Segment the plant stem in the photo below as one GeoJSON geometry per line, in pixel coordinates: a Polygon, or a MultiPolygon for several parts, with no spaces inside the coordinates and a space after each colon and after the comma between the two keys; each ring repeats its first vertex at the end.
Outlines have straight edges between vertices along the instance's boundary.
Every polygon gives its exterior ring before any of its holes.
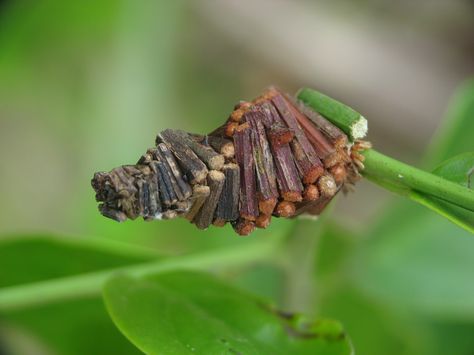
{"type": "MultiPolygon", "coordinates": [[[[363,175],[374,182],[384,187],[388,184],[403,187],[436,197],[474,212],[474,190],[469,189],[460,185],[435,175],[418,169],[384,155],[372,149],[361,152],[366,158],[364,162],[365,168],[362,172],[363,175]]],[[[407,194],[411,191],[407,189],[407,194]]]]}
{"type": "Polygon", "coordinates": [[[174,257],[163,260],[104,270],[81,275],[71,276],[0,289],[0,313],[31,307],[52,302],[99,295],[105,281],[115,274],[122,273],[136,277],[154,273],[161,273],[171,270],[191,268],[197,270],[209,269],[211,267],[237,265],[248,263],[255,260],[261,260],[273,254],[279,244],[273,241],[261,241],[263,242],[247,243],[240,247],[220,249],[205,253],[174,257]]]}
{"type": "Polygon", "coordinates": [[[350,107],[334,99],[315,90],[307,88],[303,88],[298,92],[297,96],[304,104],[309,106],[314,110],[324,116],[335,125],[345,132],[351,140],[361,139],[366,135],[368,127],[367,126],[367,120],[359,113],[350,107]]]}
{"type": "MultiPolygon", "coordinates": [[[[430,173],[425,172],[386,156],[371,149],[362,152],[366,159],[364,163],[365,167],[362,174],[375,183],[385,188],[400,194],[410,195],[413,191],[436,197],[440,199],[461,207],[470,211],[474,211],[474,191],[430,173]]],[[[304,88],[297,95],[299,100],[324,116],[330,121],[341,129],[353,139],[361,138],[367,132],[366,121],[360,114],[349,107],[323,94],[311,89],[304,88]]]]}

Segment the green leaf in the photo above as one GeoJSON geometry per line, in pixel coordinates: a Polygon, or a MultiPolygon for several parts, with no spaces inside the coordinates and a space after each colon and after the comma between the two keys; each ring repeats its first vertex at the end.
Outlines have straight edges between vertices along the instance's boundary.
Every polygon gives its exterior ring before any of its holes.
{"type": "Polygon", "coordinates": [[[464,186],[468,186],[468,172],[474,168],[474,152],[467,152],[453,157],[442,163],[438,167],[433,170],[433,173],[437,175],[450,180],[464,186]]]}
{"type": "Polygon", "coordinates": [[[0,288],[68,276],[137,263],[157,258],[156,254],[148,249],[122,243],[110,243],[97,240],[92,241],[82,240],[69,240],[65,238],[57,238],[44,235],[32,235],[19,238],[11,237],[2,238],[0,242],[0,288]]]}
{"type": "Polygon", "coordinates": [[[472,131],[474,133],[474,79],[470,79],[463,84],[456,92],[452,98],[443,123],[439,128],[432,145],[425,158],[426,165],[431,168],[444,161],[456,155],[474,150],[474,143],[472,131]]]}
{"type": "Polygon", "coordinates": [[[140,349],[149,354],[231,354],[235,353],[250,354],[351,354],[351,346],[339,323],[329,320],[311,321],[301,316],[281,314],[259,299],[244,292],[229,286],[206,274],[183,271],[157,275],[141,279],[119,276],[112,279],[106,284],[104,291],[105,302],[112,318],[120,330],[140,349]]]}
{"type": "Polygon", "coordinates": [[[284,269],[280,266],[273,262],[269,261],[270,262],[258,262],[250,264],[241,270],[236,271],[231,269],[230,272],[224,273],[223,276],[230,282],[243,290],[247,290],[253,294],[263,298],[270,299],[280,304],[282,295],[285,294],[285,276],[284,269]]]}
{"type": "MultiPolygon", "coordinates": [[[[347,330],[351,335],[354,346],[358,353],[366,355],[374,355],[427,354],[434,355],[428,330],[410,313],[404,312],[398,309],[391,308],[389,304],[382,304],[364,294],[351,286],[351,280],[345,279],[340,281],[336,288],[330,293],[322,295],[318,305],[322,312],[330,317],[337,317],[343,321],[347,330]]],[[[326,286],[322,283],[321,287],[326,286]]]]}
{"type": "MultiPolygon", "coordinates": [[[[416,192],[410,193],[410,198],[440,214],[456,224],[473,233],[474,233],[474,212],[465,209],[434,197],[416,192]]],[[[457,183],[463,186],[468,186],[468,176],[474,166],[474,152],[470,152],[459,155],[448,160],[439,165],[433,172],[434,174],[457,183]]]]}
{"type": "Polygon", "coordinates": [[[22,332],[37,339],[54,354],[67,355],[102,355],[106,354],[121,355],[143,354],[121,334],[114,325],[107,313],[102,300],[96,297],[65,301],[1,315],[0,325],[4,325],[22,332]]]}
{"type": "MultiPolygon", "coordinates": [[[[0,291],[5,287],[75,275],[143,262],[154,258],[154,252],[127,245],[105,243],[98,241],[77,241],[41,236],[29,236],[22,238],[9,238],[0,242],[0,291]]],[[[48,348],[59,354],[70,355],[95,354],[100,355],[108,353],[119,354],[131,354],[140,353],[116,329],[107,314],[101,299],[97,297],[85,297],[27,309],[1,312],[0,324],[18,329],[39,339],[48,348]]]]}
{"type": "MultiPolygon", "coordinates": [[[[398,355],[402,353],[402,349],[409,350],[415,353],[411,338],[406,336],[411,333],[411,323],[395,322],[387,305],[381,305],[366,297],[352,286],[352,271],[353,266],[350,262],[355,251],[363,241],[360,237],[352,232],[333,225],[328,225],[321,236],[316,251],[314,274],[318,287],[318,297],[313,297],[314,307],[322,314],[342,320],[358,353],[366,355],[398,355]]],[[[420,333],[417,331],[415,339],[420,342],[420,333]]]]}
{"type": "MultiPolygon", "coordinates": [[[[405,302],[398,301],[406,292],[402,280],[392,287],[391,273],[402,270],[408,279],[412,276],[411,268],[416,259],[408,257],[397,265],[393,262],[393,270],[382,278],[383,283],[371,285],[384,291],[386,287],[391,298],[379,296],[378,289],[375,294],[360,287],[359,278],[364,281],[371,276],[364,268],[356,278],[354,271],[366,263],[367,253],[357,253],[368,249],[386,234],[386,229],[369,240],[351,231],[328,225],[322,235],[316,249],[315,272],[317,288],[317,297],[312,298],[318,313],[342,321],[358,354],[371,355],[398,355],[402,354],[433,355],[461,355],[469,353],[473,346],[468,334],[474,330],[474,322],[453,320],[449,322],[445,321],[435,321],[413,305],[407,307],[405,302]]],[[[415,210],[440,220],[445,227],[455,231],[452,235],[446,235],[445,240],[456,243],[457,239],[456,230],[463,235],[467,233],[421,207],[403,199],[403,207],[400,211],[408,215],[415,214],[415,221],[419,215],[405,205],[414,206],[415,210]]],[[[402,213],[394,213],[395,223],[390,218],[391,224],[386,228],[390,231],[396,230],[398,225],[408,225],[422,229],[426,226],[422,221],[416,223],[402,213]]],[[[431,287],[423,295],[428,300],[430,292],[436,293],[432,286],[443,287],[442,279],[430,278],[426,273],[422,287],[431,287]]],[[[426,245],[424,253],[430,253],[430,246],[425,237],[421,243],[426,245]]],[[[404,235],[396,238],[418,240],[416,235],[404,235]]],[[[460,285],[452,293],[453,298],[460,290],[460,285]]],[[[450,247],[443,259],[452,255],[450,247]]],[[[391,253],[402,254],[392,248],[391,253]]],[[[445,261],[433,259],[438,264],[445,261]]],[[[393,239],[395,235],[391,234],[386,237],[393,239]]],[[[470,272],[464,272],[463,276],[468,276],[470,272]]],[[[459,238],[464,242],[469,238],[459,238]]],[[[470,249],[464,255],[469,256],[470,249]]],[[[409,297],[409,286],[406,295],[409,297]]],[[[457,253],[453,258],[461,256],[457,253]]],[[[394,239],[393,246],[398,241],[394,239]]],[[[454,302],[451,297],[448,302],[454,302]]],[[[465,265],[468,270],[470,265],[465,265]]]]}
{"type": "MultiPolygon", "coordinates": [[[[315,269],[318,294],[313,300],[318,313],[341,321],[351,338],[354,347],[358,353],[366,355],[398,355],[402,354],[433,355],[462,355],[468,353],[473,346],[468,334],[474,330],[474,322],[458,321],[435,321],[421,312],[415,306],[406,308],[405,304],[396,302],[405,289],[401,282],[394,287],[391,286],[392,279],[383,279],[386,283],[379,286],[380,290],[388,287],[392,297],[389,302],[385,297],[377,297],[358,286],[359,279],[355,277],[353,271],[366,261],[364,257],[357,257],[359,248],[366,249],[384,235],[375,236],[369,241],[349,231],[329,226],[322,235],[318,244],[315,269]]],[[[403,205],[412,205],[419,211],[442,221],[443,225],[465,235],[464,231],[424,209],[405,200],[403,205]]],[[[406,264],[410,259],[393,267],[397,270],[402,269],[410,279],[412,264],[406,264]]],[[[423,287],[432,287],[431,280],[443,284],[441,279],[431,279],[427,274],[423,287]]],[[[456,234],[445,236],[451,243],[457,241],[456,234]]],[[[424,229],[424,225],[409,220],[408,224],[424,229]]],[[[358,276],[363,279],[370,277],[364,271],[358,276]]],[[[403,208],[409,216],[414,210],[403,208]]],[[[425,254],[431,251],[427,242],[425,254]]],[[[423,296],[428,299],[428,290],[423,296]]],[[[400,220],[398,213],[396,219],[398,224],[400,220]]],[[[391,230],[396,229],[392,221],[391,230]]],[[[411,239],[417,240],[412,234],[411,239]]],[[[452,294],[459,291],[459,287],[452,294]]]]}
{"type": "Polygon", "coordinates": [[[415,204],[403,201],[390,210],[365,243],[361,244],[359,253],[354,256],[352,278],[365,292],[380,301],[405,308],[415,313],[445,318],[469,320],[474,320],[474,285],[471,280],[474,267],[474,240],[468,232],[453,225],[436,214],[432,214],[415,204]]]}

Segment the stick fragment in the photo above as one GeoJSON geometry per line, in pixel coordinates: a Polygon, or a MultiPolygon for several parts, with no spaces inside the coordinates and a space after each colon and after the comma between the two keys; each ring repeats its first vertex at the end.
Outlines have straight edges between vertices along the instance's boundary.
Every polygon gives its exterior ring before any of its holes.
{"type": "Polygon", "coordinates": [[[169,194],[172,200],[171,205],[179,201],[183,201],[190,196],[190,190],[187,198],[183,192],[186,192],[185,183],[180,176],[176,176],[173,169],[167,161],[164,155],[159,149],[153,149],[153,156],[156,161],[159,162],[158,167],[160,169],[159,172],[161,173],[169,194]]]}
{"type": "Polygon", "coordinates": [[[209,186],[196,184],[198,185],[193,185],[193,203],[190,209],[184,216],[187,220],[192,221],[197,214],[208,197],[210,193],[210,189],[209,186]]]}
{"type": "Polygon", "coordinates": [[[236,159],[240,169],[240,217],[251,220],[255,220],[259,213],[258,210],[256,186],[256,177],[255,166],[253,156],[253,151],[251,141],[251,128],[248,123],[244,123],[235,130],[234,137],[234,141],[236,152],[236,159]]]}
{"type": "Polygon", "coordinates": [[[264,126],[262,122],[264,118],[264,115],[262,111],[250,111],[245,114],[245,119],[251,126],[253,130],[252,134],[253,154],[256,170],[259,207],[259,211],[270,216],[277,202],[278,192],[277,183],[275,173],[275,167],[269,144],[267,140],[264,126]]]}
{"type": "Polygon", "coordinates": [[[214,170],[220,170],[224,164],[224,157],[216,152],[210,147],[202,144],[191,138],[191,137],[187,132],[180,130],[173,130],[174,134],[181,137],[182,142],[186,145],[206,164],[209,169],[214,170]]]}
{"type": "Polygon", "coordinates": [[[161,143],[165,143],[167,146],[173,153],[184,173],[192,184],[203,182],[207,176],[208,170],[206,166],[192,150],[183,142],[182,137],[173,130],[168,129],[161,132],[157,137],[157,144],[161,143]]]}
{"type": "Polygon", "coordinates": [[[269,127],[267,133],[269,140],[272,144],[276,146],[280,146],[289,143],[293,140],[294,136],[294,133],[288,128],[275,124],[269,127]]]}
{"type": "Polygon", "coordinates": [[[295,138],[291,143],[296,162],[304,183],[311,183],[315,182],[317,178],[324,173],[323,165],[316,152],[312,144],[311,144],[302,128],[301,128],[297,117],[301,115],[284,97],[281,93],[279,93],[272,97],[272,103],[277,109],[281,117],[286,124],[295,134],[295,138]]]}
{"type": "Polygon", "coordinates": [[[157,147],[160,155],[167,164],[174,178],[175,179],[183,197],[180,201],[186,199],[190,197],[192,193],[192,189],[190,185],[185,181],[184,182],[183,176],[172,153],[164,143],[160,143],[157,147]]]}
{"type": "Polygon", "coordinates": [[[294,106],[295,104],[299,110],[322,132],[337,149],[346,147],[348,143],[348,138],[346,134],[339,128],[317,112],[311,109],[307,106],[300,102],[295,103],[293,99],[294,106]]]}
{"type": "Polygon", "coordinates": [[[308,157],[308,156],[298,140],[294,139],[290,144],[300,176],[301,176],[303,183],[308,184],[314,183],[324,172],[324,167],[319,158],[317,164],[312,163],[308,157]]]}
{"type": "Polygon", "coordinates": [[[147,219],[158,219],[162,210],[162,208],[159,193],[159,189],[156,177],[152,174],[147,176],[147,181],[149,189],[149,206],[150,213],[147,219]]]}
{"type": "Polygon", "coordinates": [[[225,176],[225,180],[222,192],[220,196],[215,215],[216,220],[214,224],[221,225],[223,222],[235,220],[239,217],[239,202],[240,180],[240,170],[238,164],[230,163],[223,166],[223,172],[225,176]]]}
{"type": "MultiPolygon", "coordinates": [[[[303,186],[295,163],[295,159],[288,143],[281,145],[271,141],[270,145],[275,164],[275,170],[278,186],[281,194],[284,199],[290,201],[301,201],[302,199],[301,193],[303,190],[303,186]]],[[[268,104],[263,104],[262,107],[265,117],[264,123],[267,129],[271,127],[274,122],[280,122],[279,114],[273,106],[268,104]]]]}
{"type": "Polygon", "coordinates": [[[102,204],[99,204],[98,208],[100,212],[103,216],[114,220],[118,222],[122,222],[126,220],[127,219],[127,215],[125,213],[114,208],[109,207],[104,203],[100,203],[102,204]]]}
{"type": "Polygon", "coordinates": [[[229,159],[234,157],[235,153],[235,150],[233,142],[229,139],[217,136],[206,136],[206,138],[205,138],[211,147],[215,149],[218,153],[222,154],[225,158],[229,159]]]}
{"type": "Polygon", "coordinates": [[[208,228],[211,224],[214,218],[214,214],[224,185],[225,177],[224,173],[216,170],[211,170],[208,175],[207,180],[208,185],[210,189],[210,193],[199,212],[195,217],[193,221],[199,229],[204,229],[208,228]]]}
{"type": "Polygon", "coordinates": [[[299,122],[304,131],[304,135],[311,143],[314,149],[317,154],[324,162],[325,167],[329,167],[334,165],[339,162],[341,158],[335,146],[306,116],[299,111],[291,104],[289,110],[294,114],[295,119],[299,122]]]}
{"type": "Polygon", "coordinates": [[[153,170],[156,177],[159,188],[161,201],[164,205],[168,207],[177,202],[178,200],[175,190],[180,192],[179,187],[177,187],[177,184],[174,180],[174,185],[171,179],[172,173],[168,171],[167,165],[163,162],[159,156],[155,156],[155,160],[150,163],[150,166],[153,170]]]}

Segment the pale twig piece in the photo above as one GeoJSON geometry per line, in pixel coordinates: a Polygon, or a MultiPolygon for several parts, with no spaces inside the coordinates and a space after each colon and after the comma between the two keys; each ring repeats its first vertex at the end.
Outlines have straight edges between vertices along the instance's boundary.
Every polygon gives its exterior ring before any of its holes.
{"type": "Polygon", "coordinates": [[[224,173],[216,170],[211,170],[208,175],[207,180],[208,185],[210,189],[210,193],[199,212],[195,217],[193,221],[199,229],[206,229],[211,225],[214,218],[214,214],[224,185],[225,177],[224,173]]]}
{"type": "Polygon", "coordinates": [[[215,149],[218,153],[222,154],[225,158],[229,159],[234,157],[235,153],[235,150],[233,142],[229,139],[217,136],[206,136],[206,138],[205,138],[211,147],[215,149]]]}
{"type": "Polygon", "coordinates": [[[190,221],[192,221],[197,214],[208,197],[210,193],[210,189],[209,186],[201,185],[194,185],[193,187],[193,191],[192,198],[193,202],[192,206],[188,212],[183,216],[190,221]]]}

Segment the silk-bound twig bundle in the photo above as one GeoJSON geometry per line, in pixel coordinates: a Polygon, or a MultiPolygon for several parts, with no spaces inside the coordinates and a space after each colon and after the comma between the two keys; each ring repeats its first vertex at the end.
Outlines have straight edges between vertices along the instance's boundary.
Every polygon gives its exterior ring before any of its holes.
{"type": "MultiPolygon", "coordinates": [[[[237,104],[225,124],[207,135],[189,133],[179,130],[167,129],[158,134],[155,146],[147,151],[135,165],[125,165],[108,172],[97,172],[92,181],[101,214],[120,222],[142,216],[146,221],[184,217],[202,230],[212,225],[222,226],[229,222],[239,235],[248,235],[256,228],[267,228],[273,216],[289,218],[301,215],[319,215],[338,192],[355,183],[360,177],[359,170],[363,168],[362,157],[357,150],[366,149],[369,143],[353,139],[363,138],[367,130],[365,119],[359,115],[352,130],[343,130],[347,125],[338,127],[332,116],[345,117],[345,112],[315,112],[272,86],[263,95],[250,102],[241,102],[237,104]]],[[[321,94],[322,105],[327,97],[321,94]]]]}

